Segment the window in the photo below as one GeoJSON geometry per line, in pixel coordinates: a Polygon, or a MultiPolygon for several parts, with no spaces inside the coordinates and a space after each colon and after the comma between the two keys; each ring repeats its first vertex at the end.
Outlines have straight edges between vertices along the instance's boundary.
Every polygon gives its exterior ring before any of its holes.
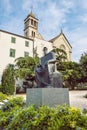
{"type": "Polygon", "coordinates": [[[33,36],[33,30],[32,32],[32,38],[33,36]]]}
{"type": "Polygon", "coordinates": [[[28,32],[25,32],[25,36],[28,37],[28,32]]]}
{"type": "Polygon", "coordinates": [[[14,64],[9,64],[10,67],[14,68],[14,64]]]}
{"type": "Polygon", "coordinates": [[[15,49],[10,49],[10,57],[15,57],[15,49]]]}
{"type": "Polygon", "coordinates": [[[34,38],[35,36],[35,31],[34,33],[34,38]]]}
{"type": "Polygon", "coordinates": [[[48,48],[46,47],[44,47],[43,50],[44,55],[46,55],[48,51],[48,48]]]}
{"type": "Polygon", "coordinates": [[[31,25],[33,25],[33,19],[31,19],[31,25]]]}
{"type": "Polygon", "coordinates": [[[66,49],[65,45],[61,44],[60,47],[60,49],[65,50],[66,50],[66,49]]]}
{"type": "Polygon", "coordinates": [[[34,25],[36,28],[36,21],[34,21],[34,25]]]}
{"type": "Polygon", "coordinates": [[[28,47],[29,47],[29,41],[25,41],[25,46],[28,47]]]}
{"type": "Polygon", "coordinates": [[[35,32],[32,31],[32,37],[35,37],[35,32]]]}
{"type": "Polygon", "coordinates": [[[15,37],[11,37],[11,43],[16,43],[16,38],[15,37]]]}
{"type": "Polygon", "coordinates": [[[28,57],[29,56],[29,52],[24,52],[24,57],[28,57]]]}

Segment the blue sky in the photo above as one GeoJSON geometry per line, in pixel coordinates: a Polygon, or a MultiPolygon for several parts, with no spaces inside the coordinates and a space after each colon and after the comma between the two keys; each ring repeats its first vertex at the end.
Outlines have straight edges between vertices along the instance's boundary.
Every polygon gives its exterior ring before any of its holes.
{"type": "Polygon", "coordinates": [[[32,5],[33,7],[33,12],[39,20],[39,31],[46,40],[48,40],[56,36],[61,32],[61,28],[62,28],[65,35],[69,41],[72,47],[72,60],[78,62],[81,56],[84,52],[87,52],[87,0],[0,0],[0,29],[8,31],[14,33],[22,35],[25,33],[23,33],[24,25],[24,20],[31,10],[32,5]]]}

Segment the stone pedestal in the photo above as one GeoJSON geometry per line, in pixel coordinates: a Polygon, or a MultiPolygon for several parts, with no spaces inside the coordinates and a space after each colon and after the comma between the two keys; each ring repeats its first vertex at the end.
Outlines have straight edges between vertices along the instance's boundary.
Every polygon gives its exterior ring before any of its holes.
{"type": "Polygon", "coordinates": [[[30,89],[27,89],[26,100],[26,105],[28,106],[32,104],[33,104],[37,107],[44,105],[48,105],[47,106],[53,107],[57,105],[61,105],[65,104],[69,105],[69,93],[68,88],[34,88],[30,89]]]}

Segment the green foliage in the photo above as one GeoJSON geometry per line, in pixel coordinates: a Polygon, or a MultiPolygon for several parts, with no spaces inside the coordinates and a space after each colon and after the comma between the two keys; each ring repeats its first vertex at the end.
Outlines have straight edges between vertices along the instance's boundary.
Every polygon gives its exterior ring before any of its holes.
{"type": "Polygon", "coordinates": [[[81,63],[83,70],[84,68],[84,70],[87,75],[87,53],[86,53],[82,54],[82,55],[80,59],[80,65],[81,63]]]}
{"type": "Polygon", "coordinates": [[[13,98],[8,100],[8,102],[4,103],[5,104],[1,107],[0,114],[0,128],[4,128],[2,127],[7,128],[10,123],[14,117],[14,115],[15,117],[17,113],[21,111],[24,106],[24,102],[22,97],[16,97],[18,98],[13,98]]]}
{"type": "Polygon", "coordinates": [[[60,70],[61,70],[62,65],[62,61],[63,63],[66,59],[67,61],[67,53],[62,49],[56,48],[54,49],[53,50],[54,54],[55,52],[57,63],[57,69],[60,70]]]}
{"type": "Polygon", "coordinates": [[[2,85],[0,83],[0,93],[2,90],[2,85]]]}
{"type": "Polygon", "coordinates": [[[5,93],[4,95],[1,91],[0,94],[0,102],[1,102],[6,99],[10,99],[9,98],[5,93]]]}
{"type": "Polygon", "coordinates": [[[39,58],[38,57],[34,58],[30,57],[19,57],[21,58],[17,58],[15,61],[16,63],[15,68],[16,66],[15,73],[16,77],[22,78],[26,78],[27,76],[27,75],[31,77],[33,77],[35,75],[34,71],[36,66],[39,62],[39,58]]]}
{"type": "Polygon", "coordinates": [[[53,108],[51,108],[47,106],[42,106],[36,109],[33,105],[30,106],[26,108],[24,108],[18,107],[17,105],[13,108],[4,112],[2,111],[0,111],[0,117],[2,116],[1,120],[0,121],[0,127],[5,126],[6,130],[38,130],[86,130],[87,128],[87,116],[82,112],[78,109],[64,105],[62,106],[57,106],[53,108]]]}
{"type": "Polygon", "coordinates": [[[16,97],[9,99],[7,102],[6,101],[2,107],[2,109],[5,113],[5,111],[9,111],[13,108],[17,106],[22,107],[24,106],[24,102],[22,97],[17,97],[15,98],[16,97]]]}
{"type": "Polygon", "coordinates": [[[82,55],[80,59],[80,62],[82,75],[81,81],[83,82],[87,82],[87,53],[86,53],[82,54],[82,55]]]}
{"type": "Polygon", "coordinates": [[[83,113],[87,115],[87,108],[84,108],[83,111],[83,113]]]}
{"type": "MultiPolygon", "coordinates": [[[[9,111],[5,111],[4,113],[1,109],[0,112],[0,128],[7,128],[10,123],[16,114],[20,111],[21,111],[21,108],[18,106],[14,107],[9,111]]],[[[0,130],[4,130],[2,129],[0,129],[0,130]]]]}
{"type": "Polygon", "coordinates": [[[62,65],[62,70],[63,78],[65,82],[66,84],[67,82],[66,87],[68,83],[69,88],[74,89],[75,86],[77,86],[78,82],[81,77],[80,65],[78,63],[74,62],[63,62],[62,65]]]}
{"type": "Polygon", "coordinates": [[[1,83],[2,81],[1,86],[2,84],[2,91],[4,94],[11,95],[14,93],[15,89],[15,85],[14,72],[14,68],[11,66],[9,64],[3,72],[2,79],[1,83]]]}

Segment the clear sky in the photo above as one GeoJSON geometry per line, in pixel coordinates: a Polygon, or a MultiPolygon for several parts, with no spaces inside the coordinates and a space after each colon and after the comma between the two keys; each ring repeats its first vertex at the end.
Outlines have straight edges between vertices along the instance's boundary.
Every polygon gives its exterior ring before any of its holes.
{"type": "Polygon", "coordinates": [[[0,29],[8,31],[14,33],[22,35],[25,33],[23,33],[24,25],[24,20],[31,10],[32,5],[33,7],[33,12],[39,20],[39,31],[46,40],[52,39],[54,37],[60,34],[62,28],[65,35],[69,41],[72,47],[72,60],[78,62],[81,56],[84,52],[87,52],[87,0],[0,0],[0,29]]]}

